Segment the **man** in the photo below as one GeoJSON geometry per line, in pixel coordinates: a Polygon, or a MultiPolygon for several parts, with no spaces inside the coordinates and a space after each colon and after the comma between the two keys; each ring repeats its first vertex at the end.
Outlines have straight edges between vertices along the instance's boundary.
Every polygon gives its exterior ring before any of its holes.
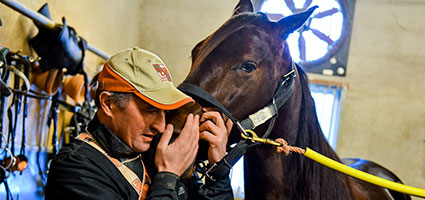
{"type": "Polygon", "coordinates": [[[169,72],[161,59],[152,53],[139,48],[133,48],[121,51],[112,56],[105,64],[103,69],[98,75],[95,101],[98,108],[96,115],[87,128],[87,133],[80,134],[77,138],[64,147],[52,161],[48,176],[46,188],[46,199],[188,199],[234,199],[228,175],[215,182],[209,181],[202,188],[197,182],[189,181],[181,182],[179,178],[190,166],[194,161],[198,147],[199,138],[209,142],[208,160],[213,163],[221,160],[226,152],[227,137],[232,125],[230,121],[225,122],[218,112],[208,110],[200,116],[192,114],[188,115],[184,126],[178,137],[170,144],[173,126],[165,123],[165,110],[172,110],[194,101],[174,87],[169,72]],[[141,158],[141,154],[149,149],[152,139],[159,133],[163,133],[158,143],[154,162],[159,172],[153,177],[149,176],[141,158]]]}

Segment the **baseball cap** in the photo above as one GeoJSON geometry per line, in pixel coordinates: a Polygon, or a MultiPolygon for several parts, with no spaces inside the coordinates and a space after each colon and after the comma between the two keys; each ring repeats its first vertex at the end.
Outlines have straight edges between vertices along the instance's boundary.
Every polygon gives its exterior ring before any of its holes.
{"type": "Polygon", "coordinates": [[[165,110],[171,110],[176,109],[188,103],[193,103],[194,100],[176,88],[173,84],[171,75],[163,61],[155,54],[146,50],[137,47],[122,50],[116,53],[107,60],[98,77],[98,87],[111,92],[122,92],[133,93],[146,102],[157,108],[165,110]]]}

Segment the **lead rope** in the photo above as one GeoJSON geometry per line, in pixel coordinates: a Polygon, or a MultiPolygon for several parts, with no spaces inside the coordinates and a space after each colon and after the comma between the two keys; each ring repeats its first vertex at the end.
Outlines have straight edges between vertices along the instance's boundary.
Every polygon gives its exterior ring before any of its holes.
{"type": "Polygon", "coordinates": [[[350,167],[341,163],[331,159],[314,151],[307,147],[306,150],[299,147],[291,146],[282,138],[279,138],[274,141],[266,142],[264,143],[275,145],[277,153],[285,153],[286,156],[293,152],[303,155],[308,158],[325,166],[345,174],[364,181],[368,182],[372,184],[392,190],[403,193],[419,197],[425,198],[425,190],[423,189],[417,188],[387,180],[367,173],[350,167]]]}
{"type": "Polygon", "coordinates": [[[275,139],[276,142],[281,144],[281,146],[276,146],[276,152],[278,153],[282,153],[282,152],[287,156],[292,152],[294,152],[300,154],[305,154],[305,150],[299,147],[290,146],[287,141],[281,138],[277,138],[279,139],[275,139]]]}

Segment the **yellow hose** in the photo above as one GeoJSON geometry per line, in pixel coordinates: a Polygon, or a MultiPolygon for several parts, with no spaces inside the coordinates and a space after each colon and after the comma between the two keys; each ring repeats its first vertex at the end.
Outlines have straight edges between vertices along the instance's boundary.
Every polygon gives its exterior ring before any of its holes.
{"type": "Polygon", "coordinates": [[[425,198],[425,190],[405,185],[387,180],[352,168],[333,160],[322,155],[312,150],[307,147],[304,156],[309,158],[330,168],[343,173],[359,179],[379,186],[403,193],[420,197],[425,198]]]}

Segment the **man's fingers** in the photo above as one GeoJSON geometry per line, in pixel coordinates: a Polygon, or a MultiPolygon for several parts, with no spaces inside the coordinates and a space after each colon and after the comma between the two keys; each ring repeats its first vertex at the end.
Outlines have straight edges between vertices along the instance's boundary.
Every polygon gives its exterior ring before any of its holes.
{"type": "Polygon", "coordinates": [[[180,144],[178,148],[182,151],[185,152],[185,156],[183,160],[180,160],[186,163],[191,163],[195,160],[196,156],[199,146],[198,142],[199,140],[199,115],[196,115],[190,114],[187,119],[185,125],[184,129],[182,130],[181,135],[176,139],[180,140],[175,142],[181,143],[180,144]]]}
{"type": "Polygon", "coordinates": [[[199,123],[200,117],[199,115],[195,115],[193,121],[192,128],[192,132],[191,137],[195,140],[196,144],[199,138],[199,132],[200,128],[199,123]]]}
{"type": "Polygon", "coordinates": [[[224,121],[228,121],[226,120],[231,119],[223,113],[221,112],[217,109],[213,107],[204,107],[202,110],[205,112],[213,111],[218,112],[220,113],[223,120],[224,121]]]}
{"type": "Polygon", "coordinates": [[[161,137],[159,143],[158,141],[158,145],[157,148],[161,148],[163,149],[167,147],[172,136],[173,130],[174,129],[172,124],[168,124],[166,127],[166,128],[161,137]]]}
{"type": "Polygon", "coordinates": [[[192,152],[196,152],[198,147],[199,135],[199,115],[195,115],[193,118],[192,127],[189,128],[191,128],[190,131],[187,131],[187,139],[185,145],[190,146],[192,150],[193,149],[196,149],[192,152]]]}
{"type": "Polygon", "coordinates": [[[215,124],[211,121],[206,121],[202,123],[199,128],[199,132],[207,131],[210,132],[210,133],[215,135],[215,133],[219,132],[219,130],[220,128],[215,124]]]}
{"type": "Polygon", "coordinates": [[[209,111],[204,113],[203,113],[201,117],[200,122],[202,123],[208,120],[211,120],[215,124],[220,127],[223,127],[225,125],[224,122],[224,121],[220,113],[216,111],[209,111]]]}
{"type": "Polygon", "coordinates": [[[188,114],[185,124],[180,134],[172,144],[169,144],[173,131],[173,126],[168,124],[158,144],[157,155],[155,159],[155,163],[159,171],[166,171],[174,173],[178,175],[182,175],[187,168],[192,164],[196,157],[197,151],[199,147],[198,145],[199,137],[199,115],[188,114]]]}
{"type": "Polygon", "coordinates": [[[215,136],[211,133],[207,131],[202,131],[199,135],[200,139],[202,139],[208,141],[210,144],[213,143],[216,137],[217,136],[215,136]]]}
{"type": "Polygon", "coordinates": [[[229,117],[226,121],[227,135],[229,135],[232,129],[234,123],[233,122],[229,117]]]}
{"type": "Polygon", "coordinates": [[[187,149],[189,149],[186,151],[189,151],[197,148],[199,137],[199,115],[197,115],[189,114],[186,120],[186,121],[185,125],[180,134],[177,138],[175,142],[178,143],[182,143],[180,148],[187,149]]]}
{"type": "Polygon", "coordinates": [[[189,114],[186,118],[186,120],[183,128],[181,132],[180,133],[178,138],[180,138],[184,140],[188,140],[187,139],[190,135],[193,128],[194,118],[193,114],[189,114]]]}

